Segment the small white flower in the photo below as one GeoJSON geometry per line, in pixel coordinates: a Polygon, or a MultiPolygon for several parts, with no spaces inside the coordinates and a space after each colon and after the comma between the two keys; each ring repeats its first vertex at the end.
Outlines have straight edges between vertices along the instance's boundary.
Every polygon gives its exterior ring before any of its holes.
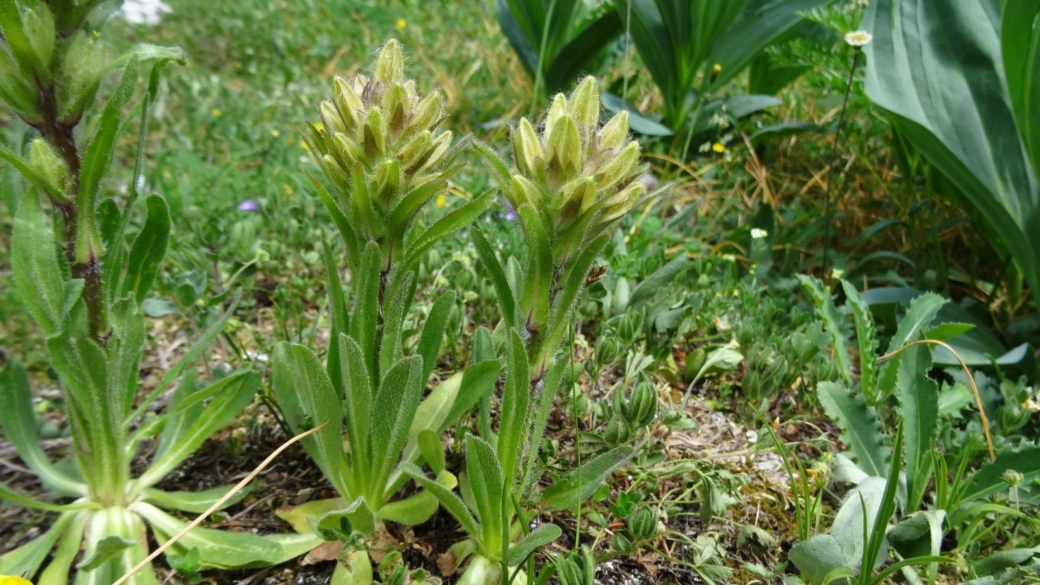
{"type": "Polygon", "coordinates": [[[1040,412],[1040,403],[1033,399],[1034,398],[1029,398],[1022,404],[1022,408],[1032,413],[1040,412]]]}
{"type": "Polygon", "coordinates": [[[861,30],[850,32],[844,36],[844,39],[847,44],[856,48],[861,48],[871,42],[872,36],[869,32],[861,30]]]}
{"type": "Polygon", "coordinates": [[[758,228],[752,228],[750,234],[752,239],[756,240],[765,239],[768,235],[768,231],[758,228]]]}
{"type": "Polygon", "coordinates": [[[844,274],[844,270],[837,268],[833,268],[831,274],[832,278],[836,280],[840,280],[843,276],[844,274]]]}

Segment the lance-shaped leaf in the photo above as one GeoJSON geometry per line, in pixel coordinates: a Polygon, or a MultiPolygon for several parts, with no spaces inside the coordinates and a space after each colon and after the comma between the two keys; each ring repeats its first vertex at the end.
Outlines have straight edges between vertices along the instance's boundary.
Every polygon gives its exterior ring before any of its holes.
{"type": "Polygon", "coordinates": [[[15,283],[20,297],[33,318],[48,336],[60,329],[64,297],[63,280],[57,258],[57,252],[53,230],[39,203],[37,194],[31,190],[21,198],[15,217],[12,238],[11,262],[15,283]]]}
{"type": "Polygon", "coordinates": [[[510,329],[507,350],[507,359],[508,363],[501,411],[497,454],[501,464],[503,477],[511,483],[515,481],[524,454],[523,449],[527,442],[526,432],[528,428],[528,404],[530,399],[529,382],[529,367],[526,350],[523,342],[516,330],[510,329]]]}
{"type": "Polygon", "coordinates": [[[926,375],[932,366],[931,352],[927,346],[918,345],[904,351],[897,376],[896,393],[900,403],[905,439],[906,480],[908,495],[908,510],[915,510],[919,508],[930,474],[927,472],[931,464],[930,450],[936,437],[938,425],[938,384],[926,375]]]}
{"type": "Polygon", "coordinates": [[[371,458],[371,485],[380,490],[385,485],[407,439],[424,386],[421,376],[422,370],[422,357],[413,356],[399,361],[386,373],[373,402],[371,429],[375,430],[370,442],[371,458]]]}
{"type": "Polygon", "coordinates": [[[135,239],[129,254],[126,277],[123,282],[122,295],[125,296],[133,293],[137,299],[144,299],[150,289],[162,261],[165,257],[169,239],[170,227],[170,216],[169,209],[164,199],[158,195],[150,195],[146,201],[148,212],[147,220],[135,239]]]}
{"type": "Polygon", "coordinates": [[[885,447],[879,424],[874,414],[862,396],[856,395],[842,385],[831,382],[821,382],[817,388],[817,394],[825,412],[842,430],[841,439],[849,445],[851,453],[861,468],[871,476],[884,477],[887,471],[887,463],[890,453],[885,447]]]}
{"type": "Polygon", "coordinates": [[[606,479],[613,472],[619,467],[631,459],[634,453],[633,448],[626,446],[619,446],[584,463],[577,469],[572,471],[562,480],[547,488],[543,493],[546,505],[554,509],[563,510],[572,508],[582,501],[588,499],[591,495],[606,479]]]}

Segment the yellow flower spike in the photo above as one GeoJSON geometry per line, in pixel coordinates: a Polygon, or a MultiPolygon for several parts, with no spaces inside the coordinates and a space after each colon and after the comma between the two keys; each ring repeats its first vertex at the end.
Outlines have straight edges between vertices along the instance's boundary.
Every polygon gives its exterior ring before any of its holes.
{"type": "Polygon", "coordinates": [[[569,114],[564,114],[554,125],[552,132],[548,139],[547,158],[550,164],[558,164],[560,170],[564,173],[564,177],[569,178],[581,168],[582,158],[582,147],[577,125],[573,117],[569,114]]]}
{"type": "Polygon", "coordinates": [[[599,168],[596,175],[597,187],[601,189],[609,189],[630,178],[638,167],[640,155],[640,147],[636,141],[632,141],[611,160],[599,168]]]}
{"type": "Polygon", "coordinates": [[[543,136],[547,137],[551,136],[554,127],[556,123],[567,111],[567,98],[561,93],[556,95],[549,109],[545,119],[543,136]]]}
{"type": "Polygon", "coordinates": [[[404,59],[402,45],[395,39],[391,39],[386,43],[381,51],[377,61],[373,77],[374,81],[381,83],[403,82],[404,76],[404,59]]]}
{"type": "Polygon", "coordinates": [[[337,109],[331,102],[326,100],[321,103],[320,108],[320,115],[324,125],[330,132],[337,133],[345,133],[347,129],[337,109]]]}
{"type": "Polygon", "coordinates": [[[610,119],[599,133],[599,148],[611,150],[621,147],[624,143],[628,136],[629,128],[629,113],[623,110],[610,119]]]}
{"type": "Polygon", "coordinates": [[[333,94],[336,105],[343,119],[351,128],[356,127],[359,122],[358,114],[364,109],[364,105],[358,94],[349,82],[342,77],[337,76],[334,81],[334,89],[333,94]]]}
{"type": "Polygon", "coordinates": [[[538,136],[533,127],[526,118],[522,118],[518,127],[514,128],[511,134],[515,163],[522,174],[538,174],[540,168],[544,163],[545,156],[538,136]]]}
{"type": "Polygon", "coordinates": [[[537,187],[529,180],[516,174],[512,179],[512,186],[513,202],[514,208],[518,208],[525,203],[535,205],[540,201],[541,197],[537,187]]]}
{"type": "Polygon", "coordinates": [[[568,107],[584,136],[589,136],[598,124],[600,108],[598,84],[595,78],[591,76],[587,76],[572,93],[568,107]]]}
{"type": "Polygon", "coordinates": [[[0,575],[0,585],[33,585],[32,582],[19,576],[14,576],[0,575]]]}
{"type": "Polygon", "coordinates": [[[415,108],[412,115],[412,126],[418,130],[429,130],[440,120],[443,114],[443,108],[441,99],[441,95],[437,92],[432,92],[423,98],[415,108]]]}

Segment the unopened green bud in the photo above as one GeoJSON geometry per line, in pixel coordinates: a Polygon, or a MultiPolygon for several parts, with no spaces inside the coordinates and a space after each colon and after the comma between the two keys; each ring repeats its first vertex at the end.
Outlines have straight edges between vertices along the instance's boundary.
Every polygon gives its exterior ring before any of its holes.
{"type": "Polygon", "coordinates": [[[433,153],[434,145],[431,133],[428,131],[422,131],[412,137],[402,150],[400,154],[400,158],[402,166],[407,172],[413,172],[424,164],[433,153]]]}
{"type": "Polygon", "coordinates": [[[364,153],[360,146],[347,135],[343,133],[336,133],[333,138],[333,150],[341,165],[345,168],[350,168],[364,157],[364,153]]]}
{"type": "Polygon", "coordinates": [[[441,118],[443,114],[443,107],[441,101],[441,95],[437,92],[432,92],[425,96],[415,108],[412,117],[412,127],[418,130],[430,130],[441,118]]]}
{"type": "Polygon", "coordinates": [[[385,151],[388,132],[387,122],[380,109],[376,108],[371,108],[366,116],[363,128],[363,132],[364,150],[370,163],[378,161],[383,155],[385,151]]]}
{"type": "Polygon", "coordinates": [[[12,57],[4,47],[0,47],[0,98],[20,116],[28,122],[33,123],[39,122],[42,117],[38,102],[38,93],[33,85],[25,81],[17,65],[12,57]]]}
{"type": "Polygon", "coordinates": [[[61,200],[67,199],[66,193],[68,185],[69,171],[67,164],[52,148],[47,142],[41,139],[35,139],[30,145],[30,163],[35,171],[43,179],[50,197],[61,200]]]}
{"type": "Polygon", "coordinates": [[[598,124],[600,108],[598,84],[594,76],[587,76],[572,93],[568,109],[573,116],[583,134],[589,137],[598,124]]]}
{"type": "Polygon", "coordinates": [[[364,106],[358,94],[350,83],[342,77],[337,76],[334,81],[334,90],[333,94],[335,102],[345,124],[351,129],[357,126],[359,122],[358,114],[364,110],[364,106]]]}
{"type": "Polygon", "coordinates": [[[418,93],[415,81],[411,79],[407,79],[404,84],[404,88],[410,105],[414,105],[418,99],[418,93]]]}
{"type": "Polygon", "coordinates": [[[347,128],[344,124],[342,119],[337,109],[332,102],[326,100],[322,102],[319,108],[323,124],[326,130],[330,133],[343,133],[347,132],[347,128]]]}
{"type": "Polygon", "coordinates": [[[391,85],[383,95],[382,102],[382,107],[384,111],[389,117],[389,125],[393,132],[400,133],[403,129],[410,115],[410,106],[406,92],[403,85],[398,82],[391,85]]]}
{"type": "Polygon", "coordinates": [[[449,131],[444,131],[433,140],[433,150],[422,168],[435,168],[443,161],[450,148],[453,137],[453,133],[449,131]]]}
{"type": "Polygon", "coordinates": [[[691,383],[699,372],[706,362],[706,350],[702,347],[688,354],[685,360],[683,378],[685,383],[691,383]]]}
{"type": "Polygon", "coordinates": [[[404,60],[402,47],[397,40],[391,39],[386,43],[381,51],[377,61],[373,77],[373,80],[380,83],[385,83],[402,82],[404,78],[404,60]]]}
{"type": "Polygon", "coordinates": [[[617,327],[618,337],[627,342],[633,342],[640,332],[642,327],[642,317],[641,313],[633,312],[628,312],[619,318],[617,327]]]}
{"type": "Polygon", "coordinates": [[[522,118],[519,125],[512,132],[512,141],[515,161],[519,171],[523,174],[536,176],[544,172],[544,153],[538,136],[533,127],[526,118],[522,118]]]}
{"type": "Polygon", "coordinates": [[[61,69],[65,78],[62,82],[56,83],[56,89],[61,121],[65,122],[78,119],[87,108],[92,104],[106,66],[105,46],[101,41],[91,38],[81,30],[73,36],[64,52],[64,60],[61,69]]]}
{"type": "Polygon", "coordinates": [[[646,186],[639,182],[634,182],[627,187],[607,200],[601,222],[606,223],[612,222],[630,211],[643,197],[646,193],[646,186]]]}
{"type": "Polygon", "coordinates": [[[1015,470],[1011,469],[1007,469],[1003,474],[1003,478],[1005,482],[1011,487],[1017,487],[1021,485],[1024,480],[1023,474],[1015,470]]]}
{"type": "Polygon", "coordinates": [[[610,189],[625,181],[630,180],[638,168],[640,156],[640,148],[637,142],[632,141],[611,160],[597,170],[596,177],[596,186],[600,189],[610,189]]]}
{"type": "Polygon", "coordinates": [[[563,172],[566,177],[572,176],[581,168],[582,154],[581,142],[577,125],[573,117],[567,113],[554,123],[552,131],[549,135],[547,147],[547,157],[550,167],[563,172]]]}
{"type": "Polygon", "coordinates": [[[577,215],[595,203],[596,187],[595,183],[591,177],[581,177],[570,182],[564,186],[561,199],[552,202],[552,206],[560,210],[560,226],[568,225],[571,220],[576,219],[577,215]]]}
{"type": "Polygon", "coordinates": [[[350,176],[331,155],[325,155],[321,160],[323,169],[329,179],[340,193],[345,194],[350,192],[351,180],[350,176]]]}
{"type": "Polygon", "coordinates": [[[551,136],[557,122],[567,111],[567,99],[562,93],[556,95],[547,113],[544,125],[544,136],[551,136]]]}
{"type": "Polygon", "coordinates": [[[594,354],[596,363],[602,366],[610,365],[617,359],[618,349],[618,342],[612,337],[605,337],[598,341],[594,354]]]}
{"type": "Polygon", "coordinates": [[[613,150],[622,146],[627,138],[629,129],[629,113],[623,109],[607,122],[598,134],[599,138],[599,148],[605,150],[613,150]]]}
{"type": "Polygon", "coordinates": [[[537,205],[541,198],[538,188],[532,182],[521,176],[517,175],[512,178],[512,203],[515,208],[519,208],[523,204],[537,205]]]}
{"type": "Polygon", "coordinates": [[[616,415],[609,419],[608,423],[603,435],[604,441],[613,446],[626,442],[631,437],[631,430],[627,421],[620,416],[616,415]]]}

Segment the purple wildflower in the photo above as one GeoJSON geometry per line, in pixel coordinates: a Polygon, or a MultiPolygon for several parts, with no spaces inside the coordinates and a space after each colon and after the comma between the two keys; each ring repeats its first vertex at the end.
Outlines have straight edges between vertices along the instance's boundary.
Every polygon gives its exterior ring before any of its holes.
{"type": "Polygon", "coordinates": [[[504,214],[499,213],[499,217],[503,218],[507,221],[512,221],[516,219],[516,214],[514,209],[508,200],[504,200],[504,204],[506,208],[507,212],[504,214]]]}
{"type": "Polygon", "coordinates": [[[248,199],[241,202],[237,207],[238,211],[242,211],[255,212],[259,211],[259,207],[256,202],[251,199],[248,199]]]}

